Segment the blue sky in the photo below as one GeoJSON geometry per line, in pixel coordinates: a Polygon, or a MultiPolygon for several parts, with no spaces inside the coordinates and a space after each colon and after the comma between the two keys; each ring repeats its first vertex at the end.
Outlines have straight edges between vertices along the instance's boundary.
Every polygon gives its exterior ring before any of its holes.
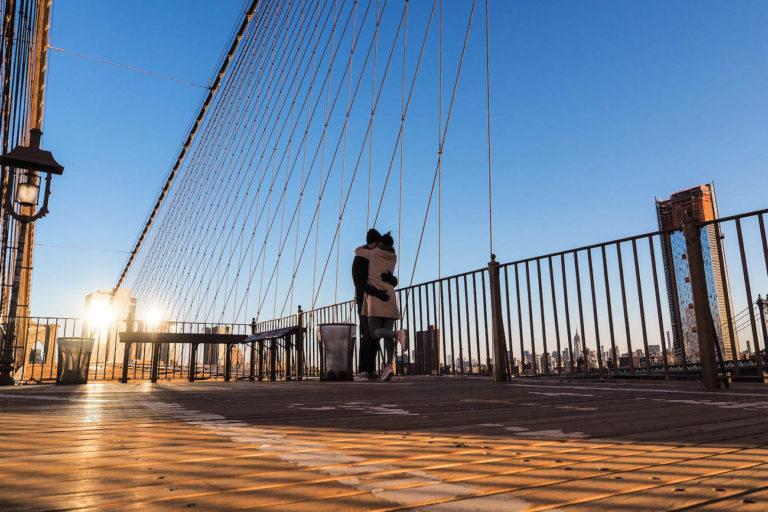
{"type": "MultiPolygon", "coordinates": [[[[654,197],[714,179],[717,185],[722,214],[765,208],[768,114],[768,3],[757,1],[491,1],[492,71],[496,252],[505,261],[655,229],[654,197]]],[[[165,177],[202,96],[203,90],[52,52],[50,56],[43,143],[67,169],[55,182],[50,215],[38,224],[38,242],[33,292],[33,314],[78,314],[85,294],[93,290],[113,287],[127,254],[49,247],[54,244],[127,251],[131,247],[165,177]]],[[[229,40],[244,6],[241,0],[211,2],[200,0],[127,3],[70,0],[55,2],[52,24],[52,45],[206,84],[229,40]]],[[[444,165],[444,221],[443,272],[450,273],[483,266],[488,259],[484,131],[485,113],[481,17],[476,20],[447,143],[444,165]]],[[[433,144],[436,136],[408,132],[410,198],[401,254],[406,261],[417,236],[433,162],[419,156],[419,146],[433,144]]],[[[432,120],[435,73],[426,75],[414,101],[416,119],[432,120]]],[[[461,34],[469,2],[448,0],[446,33],[461,34]]],[[[431,231],[416,280],[435,277],[435,237],[431,231]]],[[[458,45],[446,44],[446,55],[456,55],[458,45]]],[[[355,245],[354,234],[345,235],[342,244],[355,245]]],[[[414,4],[414,20],[423,5],[414,4]]]]}

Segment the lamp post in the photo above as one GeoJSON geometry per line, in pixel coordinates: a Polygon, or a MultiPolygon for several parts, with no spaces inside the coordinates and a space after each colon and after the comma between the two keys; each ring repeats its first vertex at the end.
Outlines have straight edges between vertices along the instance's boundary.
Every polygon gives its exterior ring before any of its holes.
{"type": "Polygon", "coordinates": [[[52,175],[62,175],[64,168],[53,157],[51,152],[40,149],[41,130],[34,128],[30,130],[29,146],[20,145],[0,157],[0,165],[9,167],[9,180],[2,198],[4,207],[19,224],[14,272],[6,329],[2,341],[2,350],[0,354],[0,385],[14,385],[13,373],[15,369],[14,348],[16,337],[18,303],[28,226],[48,213],[48,205],[52,175]],[[37,212],[33,212],[39,201],[41,175],[44,175],[45,185],[42,204],[37,212]],[[21,209],[18,213],[14,203],[18,203],[21,209]]]}

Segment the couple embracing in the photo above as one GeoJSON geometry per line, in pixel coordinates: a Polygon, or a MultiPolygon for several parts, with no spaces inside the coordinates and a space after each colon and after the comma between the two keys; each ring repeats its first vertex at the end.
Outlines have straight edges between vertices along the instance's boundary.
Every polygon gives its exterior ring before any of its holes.
{"type": "Polygon", "coordinates": [[[358,370],[360,379],[372,380],[377,378],[376,367],[376,356],[380,349],[379,340],[383,340],[383,365],[381,371],[381,380],[389,382],[393,373],[393,362],[396,340],[403,346],[405,341],[405,331],[393,331],[395,322],[401,318],[395,291],[398,281],[394,274],[397,258],[394,248],[394,239],[390,233],[380,234],[376,229],[370,229],[366,236],[366,244],[356,249],[352,269],[352,273],[355,289],[355,298],[360,321],[361,338],[358,370]]]}

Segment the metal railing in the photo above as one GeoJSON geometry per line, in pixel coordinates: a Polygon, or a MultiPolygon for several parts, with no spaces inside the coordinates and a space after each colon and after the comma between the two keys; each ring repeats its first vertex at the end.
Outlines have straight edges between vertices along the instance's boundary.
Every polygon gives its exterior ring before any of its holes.
{"type": "MultiPolygon", "coordinates": [[[[693,292],[694,279],[688,266],[688,241],[684,230],[656,231],[500,264],[499,287],[508,374],[526,376],[571,375],[659,378],[697,378],[701,373],[701,351],[693,292]]],[[[759,210],[690,226],[699,232],[698,245],[704,270],[704,281],[714,332],[706,338],[718,340],[712,343],[718,371],[738,378],[763,378],[767,340],[765,306],[754,290],[768,290],[768,248],[766,244],[765,218],[768,210],[759,210]]],[[[488,267],[398,289],[397,296],[403,317],[399,326],[408,332],[409,350],[397,352],[399,374],[491,374],[493,370],[493,316],[491,312],[491,281],[488,267]]],[[[354,304],[350,301],[303,312],[308,354],[318,354],[314,325],[322,322],[357,321],[354,304]]],[[[295,324],[297,314],[258,323],[257,331],[295,324]]]]}
{"type": "MultiPolygon", "coordinates": [[[[399,374],[492,374],[494,369],[494,343],[503,344],[504,374],[534,377],[551,375],[662,378],[699,378],[703,366],[736,378],[764,380],[768,334],[766,305],[756,291],[768,291],[768,249],[765,224],[766,209],[687,226],[686,230],[656,231],[482,268],[398,289],[396,293],[403,317],[398,326],[408,332],[408,349],[395,354],[399,374]],[[491,271],[496,272],[501,313],[493,320],[491,271]],[[696,304],[694,293],[706,293],[706,304],[696,304]],[[698,247],[700,258],[690,258],[692,247],[698,247]]],[[[92,337],[96,340],[90,366],[90,380],[118,380],[122,372],[125,351],[118,334],[130,328],[124,320],[100,326],[74,318],[33,317],[18,319],[16,345],[17,379],[28,383],[56,380],[56,338],[72,336],[92,337]]],[[[295,326],[300,320],[304,328],[304,376],[319,376],[320,356],[317,325],[330,322],[357,322],[355,303],[347,301],[252,324],[165,322],[153,328],[163,332],[248,334],[295,326]]],[[[277,343],[273,360],[270,354],[255,354],[252,345],[237,344],[231,362],[232,378],[252,378],[254,364],[277,379],[290,378],[286,371],[297,366],[297,352],[277,343]]],[[[160,379],[187,378],[190,347],[175,343],[162,349],[158,373],[160,379]]],[[[198,347],[196,379],[223,379],[225,371],[223,346],[198,347]]],[[[149,346],[135,345],[129,357],[129,379],[150,379],[152,354],[149,346]]],[[[148,328],[138,323],[129,326],[136,331],[148,328]]]]}

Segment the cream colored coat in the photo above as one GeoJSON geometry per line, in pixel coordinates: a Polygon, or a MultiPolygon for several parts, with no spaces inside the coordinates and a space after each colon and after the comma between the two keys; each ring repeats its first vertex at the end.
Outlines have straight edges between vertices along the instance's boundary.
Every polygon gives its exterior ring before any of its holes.
{"type": "Polygon", "coordinates": [[[389,300],[385,302],[366,293],[362,307],[362,314],[365,316],[400,319],[401,318],[394,287],[389,283],[384,282],[381,278],[381,274],[389,272],[394,272],[397,260],[395,253],[380,248],[370,249],[364,246],[356,249],[355,254],[368,260],[369,264],[367,283],[375,288],[386,291],[389,295],[389,300]]]}

